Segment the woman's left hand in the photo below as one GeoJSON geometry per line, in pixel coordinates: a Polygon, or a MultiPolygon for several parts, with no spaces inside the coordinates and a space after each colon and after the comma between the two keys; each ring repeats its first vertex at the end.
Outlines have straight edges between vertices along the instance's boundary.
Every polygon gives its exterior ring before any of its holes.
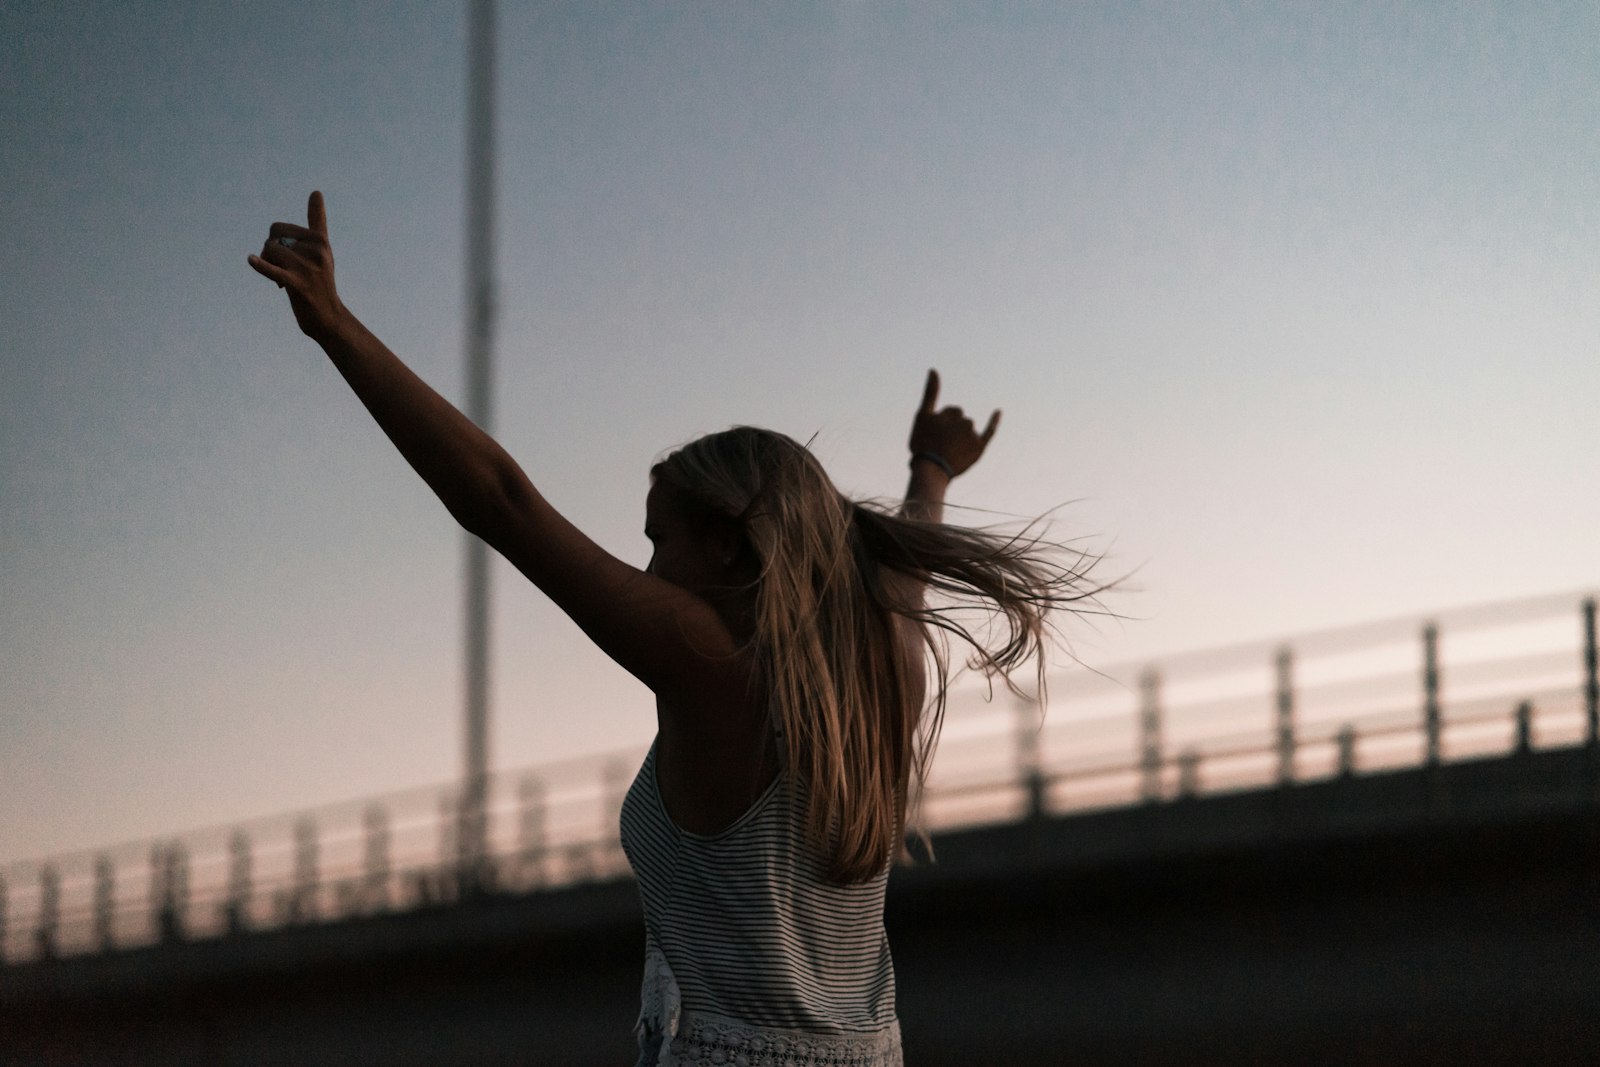
{"type": "Polygon", "coordinates": [[[911,454],[932,453],[943,459],[949,466],[952,476],[961,474],[977,462],[998,428],[1001,412],[996,408],[981,433],[976,430],[973,421],[965,415],[960,407],[937,408],[940,381],[937,371],[930,369],[921,403],[915,415],[909,442],[911,454]]]}
{"type": "Polygon", "coordinates": [[[260,254],[248,256],[249,266],[287,290],[292,310],[302,331],[314,340],[321,341],[332,334],[345,311],[336,291],[333,258],[329,241],[325,206],[321,192],[313,190],[308,201],[308,228],[285,222],[273,222],[260,254]]]}

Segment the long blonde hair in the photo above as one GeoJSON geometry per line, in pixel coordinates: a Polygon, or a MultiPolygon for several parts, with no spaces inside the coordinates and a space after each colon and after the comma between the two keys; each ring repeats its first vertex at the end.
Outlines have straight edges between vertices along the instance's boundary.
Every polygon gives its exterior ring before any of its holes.
{"type": "Polygon", "coordinates": [[[737,523],[758,567],[752,652],[785,744],[787,776],[806,787],[808,837],[827,857],[829,876],[840,883],[864,882],[880,873],[891,857],[905,857],[908,809],[925,780],[944,714],[949,676],[948,638],[954,636],[972,648],[969,666],[1006,681],[1031,658],[1042,690],[1050,612],[1101,592],[1086,579],[1094,558],[1042,541],[1028,531],[1012,535],[912,519],[841,495],[811,451],[785,435],[749,426],[701,437],[666,456],[650,472],[709,513],[737,523]],[[897,618],[913,619],[935,667],[932,700],[907,653],[897,618]],[[987,623],[977,631],[962,618],[981,608],[987,623]],[[942,603],[924,604],[922,588],[931,590],[942,603]]]}

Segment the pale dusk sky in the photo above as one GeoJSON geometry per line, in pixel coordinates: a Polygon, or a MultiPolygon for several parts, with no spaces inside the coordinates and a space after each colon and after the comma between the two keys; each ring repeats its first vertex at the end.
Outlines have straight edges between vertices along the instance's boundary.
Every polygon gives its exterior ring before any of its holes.
{"type": "MultiPolygon", "coordinates": [[[[502,4],[500,45],[498,435],[552,501],[617,554],[643,565],[646,469],[667,448],[702,432],[753,422],[808,439],[847,491],[891,497],[905,484],[904,437],[928,366],[942,371],[947,402],[1006,415],[989,456],[952,490],[952,503],[1029,517],[1064,503],[1056,532],[1109,552],[1108,569],[1139,574],[1112,604],[1130,619],[1076,631],[1078,655],[1102,663],[1475,602],[1593,588],[1600,580],[1600,492],[1593,433],[1600,371],[1600,9],[1591,3],[955,4],[826,0],[813,4],[502,4]]],[[[19,859],[453,778],[460,769],[461,534],[294,324],[281,294],[244,264],[274,219],[302,220],[307,192],[324,190],[345,301],[413,367],[451,397],[462,395],[465,5],[82,3],[0,5],[0,249],[7,264],[0,322],[0,860],[19,859]]],[[[508,567],[496,565],[492,763],[501,769],[644,742],[654,727],[650,697],[508,567]]]]}

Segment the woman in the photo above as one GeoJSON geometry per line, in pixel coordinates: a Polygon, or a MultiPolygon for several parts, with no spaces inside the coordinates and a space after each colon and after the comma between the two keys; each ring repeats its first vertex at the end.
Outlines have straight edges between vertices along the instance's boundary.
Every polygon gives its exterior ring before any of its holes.
{"type": "Polygon", "coordinates": [[[552,508],[499,445],[412,373],[342,305],[336,290],[322,196],[313,192],[306,227],[277,222],[250,266],[286,289],[299,327],[323,348],[390,439],[463,527],[500,552],[657,697],[658,735],[623,805],[623,842],[640,884],[647,929],[647,957],[639,1023],[640,1063],[900,1064],[900,1044],[882,905],[889,864],[904,852],[908,808],[923,778],[942,716],[948,667],[942,639],[951,633],[971,644],[973,665],[1005,677],[1032,658],[1041,672],[1048,612],[1090,595],[1081,570],[1054,562],[1050,545],[940,524],[947,482],[978,460],[999,424],[997,411],[980,434],[958,408],[937,409],[938,377],[931,371],[913,426],[910,488],[899,516],[845,499],[810,452],[781,434],[744,427],[700,438],[652,468],[645,529],[655,550],[644,572],[608,554],[552,508]],[[983,606],[1004,625],[977,635],[953,613],[962,604],[983,606]],[[928,585],[945,601],[925,606],[928,585]],[[928,659],[936,686],[928,699],[928,659]]]}

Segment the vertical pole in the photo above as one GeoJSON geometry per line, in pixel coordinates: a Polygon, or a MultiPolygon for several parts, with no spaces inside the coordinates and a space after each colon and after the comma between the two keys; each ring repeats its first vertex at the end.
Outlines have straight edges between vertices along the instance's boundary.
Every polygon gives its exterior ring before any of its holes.
{"type": "Polygon", "coordinates": [[[1278,768],[1277,775],[1278,785],[1283,786],[1291,784],[1295,775],[1295,754],[1294,705],[1292,679],[1293,652],[1287,645],[1279,649],[1276,659],[1276,696],[1278,768]]]}
{"type": "Polygon", "coordinates": [[[166,859],[167,843],[158,840],[152,843],[148,863],[150,879],[147,901],[150,914],[150,921],[158,940],[162,939],[163,923],[163,909],[169,893],[168,884],[170,870],[166,859]]]}
{"type": "Polygon", "coordinates": [[[1017,696],[1015,745],[1018,779],[1025,791],[1028,817],[1032,819],[1043,818],[1047,810],[1046,784],[1042,769],[1042,757],[1040,743],[1040,733],[1042,718],[1039,713],[1039,700],[1037,694],[1031,696],[1021,695],[1017,696]]]}
{"type": "Polygon", "coordinates": [[[543,784],[536,776],[528,775],[521,780],[519,787],[520,816],[518,831],[518,839],[521,864],[535,885],[543,881],[543,871],[545,840],[545,813],[543,784]]]}
{"type": "Polygon", "coordinates": [[[1199,794],[1199,771],[1201,757],[1199,751],[1191,747],[1183,751],[1178,757],[1178,797],[1191,800],[1199,794]]]}
{"type": "Polygon", "coordinates": [[[160,874],[159,879],[160,893],[157,904],[158,938],[163,943],[178,941],[183,937],[188,888],[187,879],[187,852],[179,841],[171,841],[159,851],[160,874]]]}
{"type": "Polygon", "coordinates": [[[1353,726],[1347,724],[1340,729],[1336,737],[1338,774],[1342,778],[1347,778],[1353,775],[1356,769],[1356,732],[1353,726]]]}
{"type": "Polygon", "coordinates": [[[367,910],[385,910],[389,907],[390,857],[390,838],[387,812],[381,805],[373,804],[367,807],[363,815],[364,829],[363,886],[361,894],[362,907],[367,910]]]}
{"type": "Polygon", "coordinates": [[[1584,654],[1585,682],[1584,686],[1587,730],[1586,737],[1587,743],[1592,746],[1600,742],[1600,681],[1597,677],[1596,600],[1592,597],[1585,600],[1582,607],[1584,623],[1584,654]]]}
{"type": "Polygon", "coordinates": [[[1429,622],[1423,629],[1424,653],[1424,723],[1426,743],[1425,761],[1428,766],[1437,766],[1441,757],[1441,736],[1442,728],[1439,698],[1440,684],[1438,654],[1438,629],[1435,623],[1429,622]]]}
{"type": "Polygon", "coordinates": [[[94,867],[94,894],[93,917],[96,946],[104,952],[114,948],[114,911],[115,873],[113,863],[109,856],[102,854],[96,857],[94,867]]]}
{"type": "Polygon", "coordinates": [[[630,784],[629,767],[624,761],[614,759],[607,762],[603,771],[603,806],[602,817],[604,821],[599,838],[601,845],[596,851],[602,871],[618,860],[620,852],[620,824],[621,810],[630,784]]]}
{"type": "Polygon", "coordinates": [[[228,896],[225,911],[228,932],[234,934],[243,933],[247,926],[249,903],[251,895],[252,865],[250,840],[245,830],[236,830],[230,835],[228,896]]]}
{"type": "Polygon", "coordinates": [[[1517,706],[1515,714],[1515,729],[1516,735],[1515,750],[1518,755],[1526,755],[1531,751],[1532,743],[1532,729],[1533,707],[1532,702],[1524,700],[1517,706]]]}
{"type": "MultiPolygon", "coordinates": [[[[452,864],[456,863],[461,853],[459,845],[459,834],[463,821],[461,817],[461,799],[446,791],[439,796],[439,866],[432,890],[438,901],[449,900],[451,885],[460,886],[459,879],[451,879],[452,864]]],[[[458,868],[454,873],[460,873],[458,868]]]]}
{"type": "MultiPolygon", "coordinates": [[[[466,273],[468,316],[466,343],[467,384],[465,414],[485,432],[492,432],[491,388],[494,311],[493,257],[493,170],[495,11],[493,0],[472,0],[469,12],[469,32],[466,227],[466,273]]],[[[467,533],[466,545],[464,777],[457,836],[457,880],[464,893],[476,892],[484,881],[487,837],[490,565],[486,544],[467,533]]]]}
{"type": "Polygon", "coordinates": [[[40,869],[40,900],[38,920],[35,932],[35,939],[38,955],[42,958],[53,958],[57,953],[58,947],[60,895],[60,875],[54,865],[47,864],[40,869]]]}
{"type": "Polygon", "coordinates": [[[318,885],[318,845],[316,824],[309,816],[297,822],[294,829],[295,851],[291,899],[291,922],[309,921],[316,913],[316,897],[318,885]]]}
{"type": "Polygon", "coordinates": [[[1141,712],[1140,716],[1141,746],[1141,798],[1146,801],[1160,800],[1162,761],[1161,742],[1160,673],[1153,667],[1146,670],[1141,677],[1141,712]]]}
{"type": "Polygon", "coordinates": [[[8,960],[7,950],[8,922],[9,918],[7,905],[8,901],[7,892],[7,886],[3,876],[0,876],[0,968],[4,967],[8,960]]]}
{"type": "Polygon", "coordinates": [[[180,938],[184,936],[189,900],[189,860],[187,847],[181,842],[177,842],[169,852],[169,860],[172,865],[171,883],[173,887],[172,903],[173,927],[174,936],[180,938]]]}

